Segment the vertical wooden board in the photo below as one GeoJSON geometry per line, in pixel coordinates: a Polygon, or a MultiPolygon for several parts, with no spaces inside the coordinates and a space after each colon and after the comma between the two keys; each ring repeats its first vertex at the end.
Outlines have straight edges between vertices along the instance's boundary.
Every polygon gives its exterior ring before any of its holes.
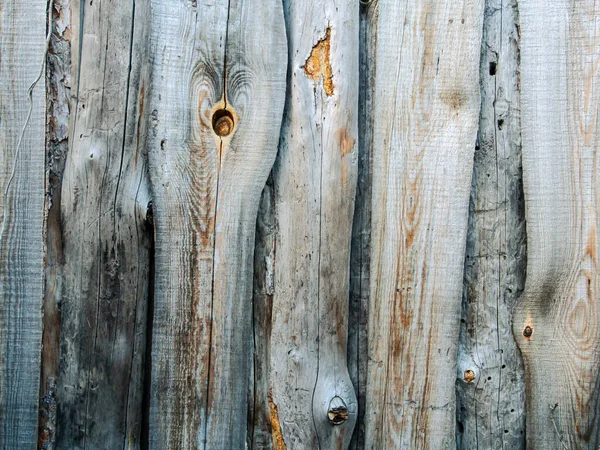
{"type": "Polygon", "coordinates": [[[528,244],[527,277],[524,294],[514,317],[514,332],[524,357],[526,376],[526,397],[527,449],[563,448],[568,449],[597,448],[600,444],[599,407],[600,327],[598,249],[598,168],[600,84],[600,39],[597,2],[562,0],[550,3],[534,0],[519,1],[521,32],[521,78],[523,165],[528,244]]]}
{"type": "Polygon", "coordinates": [[[69,0],[54,0],[52,15],[52,34],[48,49],[46,75],[46,174],[45,219],[44,228],[46,249],[44,271],[43,328],[39,420],[39,440],[38,447],[44,450],[53,450],[56,437],[57,399],[57,384],[59,368],[60,328],[60,315],[59,304],[62,286],[62,233],[60,209],[61,205],[61,187],[68,146],[71,92],[71,49],[70,45],[71,33],[71,9],[69,0]]]}
{"type": "Polygon", "coordinates": [[[472,162],[480,104],[478,71],[483,13],[483,1],[433,1],[419,2],[379,2],[373,125],[373,164],[371,292],[369,318],[369,360],[366,413],[366,447],[371,449],[392,448],[455,448],[455,380],[461,298],[461,287],[472,162]]]}
{"type": "Polygon", "coordinates": [[[46,1],[21,2],[8,0],[0,6],[0,96],[0,365],[0,448],[37,449],[38,402],[42,327],[41,312],[43,289],[43,264],[44,146],[45,100],[43,79],[31,93],[31,101],[27,91],[40,74],[45,58],[46,1]]]}
{"type": "Polygon", "coordinates": [[[156,255],[155,306],[153,332],[150,426],[150,447],[160,449],[243,448],[246,437],[247,392],[252,358],[252,264],[256,216],[261,192],[275,157],[285,96],[286,42],[282,5],[274,0],[216,0],[201,3],[163,0],[152,2],[152,79],[149,149],[155,223],[156,255]]]}
{"type": "Polygon", "coordinates": [[[353,450],[364,448],[364,417],[366,400],[368,340],[368,320],[370,275],[371,203],[373,136],[373,124],[372,120],[374,91],[372,90],[375,74],[375,54],[377,38],[377,16],[379,9],[374,6],[374,2],[361,2],[360,15],[359,60],[359,100],[358,147],[359,151],[357,188],[352,231],[350,274],[350,294],[348,340],[348,369],[356,392],[358,403],[357,421],[350,447],[353,450]]]}
{"type": "Polygon", "coordinates": [[[150,230],[145,220],[149,200],[146,177],[147,169],[143,154],[144,136],[143,117],[146,29],[144,8],[132,1],[116,4],[103,0],[79,4],[75,9],[80,15],[73,18],[78,34],[73,36],[74,86],[72,133],[62,186],[61,201],[63,251],[60,352],[58,388],[58,448],[139,448],[142,412],[143,369],[149,266],[150,230]]]}
{"type": "Polygon", "coordinates": [[[488,0],[486,4],[480,66],[482,105],[479,122],[478,140],[475,153],[463,288],[463,307],[457,373],[457,447],[464,449],[486,449],[497,448],[524,449],[525,439],[524,392],[524,377],[521,357],[512,334],[512,306],[523,291],[525,276],[525,225],[522,192],[520,115],[518,83],[518,59],[519,39],[516,1],[488,0]]]}
{"type": "Polygon", "coordinates": [[[274,168],[275,214],[277,224],[273,310],[270,354],[271,358],[270,378],[272,411],[277,411],[277,418],[271,417],[275,448],[299,449],[304,448],[348,448],[357,413],[356,397],[348,374],[346,357],[349,283],[350,242],[357,172],[358,108],[358,48],[359,20],[358,3],[314,1],[306,3],[286,1],[284,5],[289,43],[288,99],[282,128],[278,159],[274,168]]]}

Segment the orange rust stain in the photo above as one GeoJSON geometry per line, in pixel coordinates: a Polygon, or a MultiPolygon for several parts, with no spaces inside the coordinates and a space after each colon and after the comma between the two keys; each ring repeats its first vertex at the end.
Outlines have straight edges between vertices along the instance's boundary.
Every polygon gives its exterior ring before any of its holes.
{"type": "Polygon", "coordinates": [[[353,151],[355,144],[355,139],[351,136],[346,128],[341,128],[336,133],[338,141],[340,146],[340,151],[342,157],[353,151]]]}
{"type": "Polygon", "coordinates": [[[268,397],[268,401],[270,409],[270,418],[272,438],[274,447],[274,450],[286,450],[286,445],[283,437],[278,414],[278,409],[276,405],[273,400],[272,390],[269,388],[268,397]]]}
{"type": "Polygon", "coordinates": [[[325,36],[318,41],[313,47],[311,53],[304,66],[302,66],[306,75],[317,84],[322,77],[325,92],[327,96],[332,96],[334,93],[333,75],[330,60],[330,49],[331,29],[329,26],[326,30],[325,36]]]}

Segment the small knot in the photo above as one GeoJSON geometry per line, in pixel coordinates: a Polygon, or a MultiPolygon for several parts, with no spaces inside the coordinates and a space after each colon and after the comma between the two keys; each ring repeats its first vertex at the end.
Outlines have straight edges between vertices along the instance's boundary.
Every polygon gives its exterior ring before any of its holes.
{"type": "Polygon", "coordinates": [[[329,406],[328,413],[327,412],[329,422],[333,425],[339,425],[347,421],[349,417],[348,410],[344,401],[339,397],[335,395],[330,402],[329,406]]]}
{"type": "Polygon", "coordinates": [[[523,335],[525,338],[529,338],[531,337],[533,333],[533,328],[530,326],[528,325],[524,328],[523,335]]]}
{"type": "Polygon", "coordinates": [[[234,126],[234,122],[233,117],[231,113],[225,109],[221,109],[216,111],[213,115],[213,129],[216,134],[221,137],[226,137],[230,135],[233,131],[234,126]]]}
{"type": "Polygon", "coordinates": [[[469,369],[464,371],[464,379],[467,383],[471,383],[475,378],[475,373],[473,370],[469,369]]]}

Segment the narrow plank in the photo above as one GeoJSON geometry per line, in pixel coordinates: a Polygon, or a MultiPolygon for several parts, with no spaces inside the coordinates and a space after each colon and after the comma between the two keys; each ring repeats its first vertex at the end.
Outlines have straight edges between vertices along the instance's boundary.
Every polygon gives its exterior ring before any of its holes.
{"type": "Polygon", "coordinates": [[[599,408],[600,402],[600,311],[598,299],[600,284],[598,264],[598,149],[600,142],[598,128],[600,97],[600,39],[597,1],[560,0],[550,3],[536,0],[520,1],[521,45],[521,78],[523,165],[528,244],[527,275],[525,291],[514,317],[514,332],[524,358],[526,375],[527,449],[563,448],[568,449],[597,448],[600,444],[599,408]]]}
{"type": "Polygon", "coordinates": [[[350,294],[348,340],[348,369],[357,395],[358,405],[357,421],[350,446],[351,450],[363,449],[365,433],[364,412],[365,414],[368,359],[368,319],[370,284],[371,218],[373,131],[373,104],[375,76],[375,54],[377,38],[377,16],[379,9],[370,1],[361,1],[360,15],[359,54],[359,102],[358,145],[359,150],[357,187],[352,231],[350,277],[350,294]]]}
{"type": "Polygon", "coordinates": [[[52,15],[52,33],[47,57],[46,82],[46,172],[45,220],[44,227],[46,249],[44,275],[43,329],[39,418],[39,437],[38,447],[44,450],[53,450],[56,437],[57,403],[57,383],[59,371],[60,329],[60,313],[59,304],[62,287],[62,233],[60,209],[62,180],[68,150],[71,91],[71,48],[70,44],[71,32],[71,9],[69,0],[54,0],[52,15]]]}
{"type": "Polygon", "coordinates": [[[151,402],[150,419],[150,447],[160,449],[208,449],[245,448],[248,382],[252,360],[252,264],[256,217],[261,193],[275,157],[285,97],[286,43],[282,5],[274,0],[214,0],[201,3],[157,0],[152,2],[152,79],[149,148],[156,240],[151,402]]]}
{"type": "Polygon", "coordinates": [[[63,255],[61,309],[60,357],[58,385],[58,419],[57,448],[139,448],[142,416],[143,371],[151,231],[145,220],[149,200],[146,165],[143,155],[144,136],[143,117],[145,82],[143,77],[147,28],[144,9],[133,1],[114,3],[104,0],[80,3],[71,11],[78,14],[71,19],[76,25],[73,36],[73,93],[71,133],[61,193],[62,247],[63,255]]]}
{"type": "Polygon", "coordinates": [[[478,70],[483,17],[483,2],[471,0],[426,2],[379,2],[374,90],[371,284],[369,319],[369,364],[365,420],[367,448],[455,448],[455,380],[461,299],[461,288],[472,164],[480,103],[478,70]]]}
{"type": "Polygon", "coordinates": [[[474,164],[463,288],[463,303],[457,377],[457,446],[462,449],[508,448],[517,450],[525,448],[524,379],[522,360],[512,333],[512,308],[523,290],[525,278],[525,224],[522,185],[520,112],[518,82],[519,34],[516,0],[487,0],[486,4],[481,52],[480,73],[482,102],[474,164]]]}
{"type": "Polygon", "coordinates": [[[278,159],[274,169],[275,213],[277,225],[273,310],[271,340],[271,368],[270,381],[273,409],[277,411],[278,421],[273,431],[280,430],[281,436],[272,438],[282,443],[275,448],[348,448],[357,414],[357,403],[347,368],[347,341],[350,243],[357,171],[358,109],[358,56],[359,14],[357,2],[323,1],[304,2],[284,1],[289,43],[288,100],[282,128],[278,159]]]}
{"type": "Polygon", "coordinates": [[[42,328],[43,265],[44,177],[45,97],[43,80],[29,93],[30,87],[38,77],[45,61],[46,37],[46,2],[38,0],[27,2],[7,0],[0,7],[0,121],[0,437],[0,448],[37,449],[38,409],[42,328]]]}

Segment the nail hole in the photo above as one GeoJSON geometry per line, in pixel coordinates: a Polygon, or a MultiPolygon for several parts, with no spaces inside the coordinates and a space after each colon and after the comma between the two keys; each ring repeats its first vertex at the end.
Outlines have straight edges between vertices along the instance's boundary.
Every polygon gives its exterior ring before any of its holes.
{"type": "Polygon", "coordinates": [[[234,127],[234,123],[233,116],[227,109],[221,109],[214,112],[213,117],[212,123],[214,132],[220,137],[224,137],[229,136],[232,132],[234,127]]]}

